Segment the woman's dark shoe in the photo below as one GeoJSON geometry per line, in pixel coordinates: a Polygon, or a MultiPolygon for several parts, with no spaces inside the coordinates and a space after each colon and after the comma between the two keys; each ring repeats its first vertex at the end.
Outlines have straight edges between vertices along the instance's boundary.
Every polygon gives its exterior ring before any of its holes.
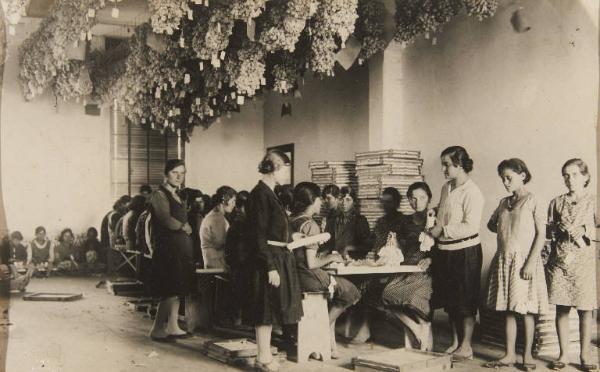
{"type": "Polygon", "coordinates": [[[492,368],[496,369],[506,367],[511,367],[515,364],[510,363],[506,363],[499,360],[493,360],[495,361],[490,361],[483,364],[483,367],[488,368],[492,368]]]}
{"type": "Polygon", "coordinates": [[[533,363],[523,363],[519,365],[520,369],[524,371],[529,372],[536,370],[537,365],[533,363]]]}
{"type": "Polygon", "coordinates": [[[160,337],[150,336],[151,340],[155,342],[164,343],[171,343],[175,342],[175,338],[172,336],[171,335],[164,337],[160,337]]]}
{"type": "Polygon", "coordinates": [[[587,372],[593,372],[598,371],[598,367],[596,364],[592,364],[582,363],[580,366],[581,370],[587,372]]]}
{"type": "Polygon", "coordinates": [[[565,368],[566,366],[566,364],[560,361],[552,361],[549,366],[550,369],[555,370],[561,370],[565,368]]]}

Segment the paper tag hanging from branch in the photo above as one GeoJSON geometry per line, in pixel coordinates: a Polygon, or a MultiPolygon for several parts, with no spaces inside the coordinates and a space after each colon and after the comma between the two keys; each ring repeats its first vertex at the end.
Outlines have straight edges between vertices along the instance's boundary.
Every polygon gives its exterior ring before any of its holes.
{"type": "Polygon", "coordinates": [[[247,36],[250,41],[255,41],[256,31],[256,24],[252,18],[249,18],[246,23],[247,28],[246,29],[247,36]]]}
{"type": "Polygon", "coordinates": [[[338,63],[347,71],[354,63],[359,54],[362,47],[361,43],[352,35],[346,40],[346,47],[342,49],[336,54],[335,58],[338,63]]]}

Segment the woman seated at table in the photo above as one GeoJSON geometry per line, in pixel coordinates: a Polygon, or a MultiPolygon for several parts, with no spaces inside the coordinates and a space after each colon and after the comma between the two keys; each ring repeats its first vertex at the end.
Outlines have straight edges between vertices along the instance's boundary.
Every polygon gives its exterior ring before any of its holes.
{"type": "MultiPolygon", "coordinates": [[[[411,215],[404,215],[399,221],[397,238],[404,258],[403,265],[417,265],[427,271],[422,273],[405,273],[397,274],[388,281],[382,292],[381,301],[393,318],[398,320],[411,331],[420,344],[422,350],[431,350],[433,345],[430,323],[432,314],[430,303],[432,292],[432,278],[429,270],[432,260],[428,249],[421,250],[420,235],[425,230],[428,214],[434,212],[427,209],[433,193],[425,182],[415,182],[408,188],[407,195],[409,202],[415,213],[411,215]]],[[[382,235],[377,242],[383,242],[382,235]]]]}
{"type": "MultiPolygon", "coordinates": [[[[305,292],[329,291],[332,286],[333,292],[330,296],[331,302],[329,313],[331,352],[331,356],[335,359],[339,358],[335,338],[335,323],[337,319],[348,307],[357,303],[360,298],[360,292],[350,281],[337,276],[332,278],[322,267],[332,262],[343,262],[342,255],[335,253],[317,254],[319,248],[318,244],[314,244],[294,250],[301,288],[305,292]]],[[[301,233],[307,236],[317,235],[321,232],[318,224],[314,221],[313,216],[321,211],[321,195],[319,187],[314,183],[302,182],[295,187],[292,207],[291,226],[293,231],[301,233]]]]}
{"type": "Polygon", "coordinates": [[[205,217],[202,221],[200,228],[200,236],[202,255],[204,264],[204,268],[222,268],[226,267],[225,258],[225,244],[229,223],[226,218],[226,215],[231,213],[235,207],[236,199],[236,191],[232,188],[228,186],[222,186],[217,189],[215,196],[213,194],[212,202],[213,208],[205,217]]]}
{"type": "Polygon", "coordinates": [[[336,211],[328,215],[325,226],[325,231],[331,233],[331,240],[324,246],[329,252],[337,250],[345,259],[349,256],[352,258],[361,258],[371,249],[370,230],[367,219],[358,212],[357,207],[357,197],[355,191],[349,187],[342,187],[340,191],[340,206],[336,211]]]}

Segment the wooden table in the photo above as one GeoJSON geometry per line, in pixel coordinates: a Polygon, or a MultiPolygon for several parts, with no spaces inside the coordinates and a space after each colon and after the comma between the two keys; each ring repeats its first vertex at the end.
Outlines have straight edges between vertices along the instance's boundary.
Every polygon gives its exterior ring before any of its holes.
{"type": "Polygon", "coordinates": [[[352,265],[346,265],[348,266],[325,267],[324,270],[332,274],[341,276],[350,275],[374,275],[391,274],[402,273],[425,272],[422,268],[417,265],[382,266],[374,266],[362,265],[358,266],[352,265]]]}

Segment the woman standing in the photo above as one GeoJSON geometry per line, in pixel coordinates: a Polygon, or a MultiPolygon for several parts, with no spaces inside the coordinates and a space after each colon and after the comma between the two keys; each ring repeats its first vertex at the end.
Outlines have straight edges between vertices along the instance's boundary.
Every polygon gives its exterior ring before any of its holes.
{"type": "Polygon", "coordinates": [[[479,301],[482,259],[482,249],[479,235],[484,199],[479,187],[470,179],[469,174],[473,168],[473,161],[465,149],[459,146],[452,146],[441,152],[441,162],[444,175],[449,181],[442,188],[436,224],[430,231],[431,236],[437,239],[438,249],[435,259],[439,261],[439,277],[440,299],[453,325],[454,341],[446,352],[452,353],[454,360],[459,361],[473,358],[473,352],[471,343],[479,301]]]}
{"type": "Polygon", "coordinates": [[[236,197],[236,191],[232,188],[228,186],[222,186],[217,189],[215,196],[214,194],[212,200],[213,209],[203,218],[200,228],[200,236],[202,255],[204,264],[204,268],[222,268],[226,267],[225,258],[225,244],[229,223],[225,216],[232,212],[235,207],[236,197]]]}
{"type": "MultiPolygon", "coordinates": [[[[303,291],[310,292],[328,291],[333,284],[333,289],[329,309],[330,338],[331,348],[331,356],[334,360],[339,358],[335,336],[335,326],[337,318],[349,307],[357,303],[361,296],[359,291],[354,284],[344,278],[335,276],[331,279],[328,273],[321,268],[330,263],[344,261],[340,254],[333,253],[318,255],[319,245],[315,244],[294,250],[300,282],[303,291]]],[[[321,233],[319,225],[314,221],[313,216],[320,212],[321,206],[320,188],[315,184],[310,182],[303,182],[294,187],[291,223],[292,229],[307,236],[312,236],[321,233]]]]}
{"type": "Polygon", "coordinates": [[[152,275],[150,282],[152,293],[160,299],[155,319],[150,334],[152,340],[163,342],[168,341],[175,337],[181,337],[186,336],[186,332],[181,329],[178,324],[179,296],[184,296],[188,294],[194,277],[194,265],[192,249],[191,228],[187,220],[187,210],[185,201],[180,198],[178,192],[185,179],[186,168],[183,160],[173,159],[167,161],[165,165],[165,182],[152,194],[151,202],[153,251],[152,262],[152,275]]]}
{"type": "Polygon", "coordinates": [[[292,325],[297,323],[303,314],[301,300],[301,293],[294,256],[287,248],[290,233],[287,216],[283,206],[274,193],[275,186],[286,181],[286,166],[290,163],[289,158],[281,151],[270,151],[265,155],[258,168],[263,177],[251,192],[249,206],[248,215],[251,250],[254,255],[253,291],[254,317],[258,353],[255,366],[262,371],[277,371],[279,367],[277,362],[271,354],[270,347],[272,326],[275,321],[283,325],[292,325]]]}
{"type": "Polygon", "coordinates": [[[546,227],[541,205],[533,194],[526,190],[525,185],[531,180],[531,175],[525,163],[521,159],[513,158],[501,162],[497,168],[505,189],[513,195],[501,199],[499,205],[488,222],[488,229],[497,234],[497,251],[491,265],[487,301],[488,307],[496,311],[501,311],[505,313],[506,354],[501,358],[484,364],[487,368],[496,368],[512,365],[517,361],[515,348],[517,332],[516,315],[522,316],[525,330],[522,370],[531,370],[536,368],[532,355],[532,348],[535,325],[533,316],[546,312],[548,297],[541,255],[541,251],[543,247],[546,227]]]}
{"type": "Polygon", "coordinates": [[[548,229],[552,240],[550,257],[547,266],[547,278],[550,303],[556,305],[556,323],[560,347],[559,360],[552,362],[551,369],[561,369],[568,365],[569,337],[569,313],[572,307],[576,308],[579,316],[580,342],[580,361],[582,370],[586,371],[597,370],[597,365],[592,364],[590,352],[592,312],[597,307],[596,294],[596,255],[594,247],[591,243],[595,236],[595,197],[587,188],[590,182],[590,175],[588,167],[581,159],[570,159],[562,166],[562,175],[569,192],[552,200],[549,207],[548,229]]]}
{"type": "Polygon", "coordinates": [[[357,196],[355,192],[352,188],[344,186],[340,191],[340,196],[339,200],[340,206],[335,213],[328,215],[325,227],[325,231],[330,233],[332,237],[330,241],[326,244],[327,250],[339,252],[345,258],[349,256],[353,258],[361,258],[371,249],[370,234],[371,234],[367,219],[363,216],[359,214],[356,206],[357,200],[357,196]]]}

